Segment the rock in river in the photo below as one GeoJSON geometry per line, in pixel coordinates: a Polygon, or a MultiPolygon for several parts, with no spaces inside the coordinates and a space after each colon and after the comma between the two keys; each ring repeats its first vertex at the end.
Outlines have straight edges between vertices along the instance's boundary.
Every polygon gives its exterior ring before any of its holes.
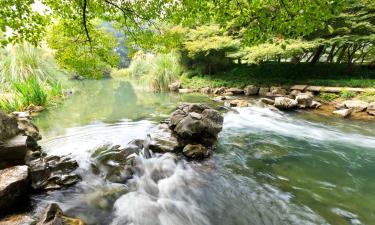
{"type": "Polygon", "coordinates": [[[300,108],[308,108],[312,107],[313,99],[313,98],[312,94],[308,93],[301,93],[297,95],[295,99],[297,101],[299,109],[300,108]]]}
{"type": "Polygon", "coordinates": [[[46,209],[42,218],[41,219],[36,225],[85,225],[85,222],[80,219],[76,218],[72,218],[65,215],[61,209],[56,203],[51,203],[46,209]]]}
{"type": "Polygon", "coordinates": [[[194,104],[182,104],[178,106],[176,111],[172,113],[172,114],[169,126],[178,136],[182,142],[187,143],[200,143],[206,146],[210,146],[216,142],[218,133],[222,130],[223,118],[221,114],[217,111],[204,104],[192,103],[194,104]]]}
{"type": "Polygon", "coordinates": [[[354,112],[361,112],[366,110],[368,106],[368,103],[363,101],[357,100],[347,100],[343,102],[343,104],[346,108],[353,109],[354,112]]]}
{"type": "Polygon", "coordinates": [[[253,95],[257,95],[259,91],[259,87],[257,87],[253,85],[249,85],[245,87],[244,90],[244,94],[248,96],[253,95]]]}
{"type": "Polygon", "coordinates": [[[275,100],[275,107],[282,110],[287,110],[295,108],[298,104],[298,102],[296,100],[285,97],[276,97],[275,100]]]}
{"type": "Polygon", "coordinates": [[[354,109],[339,109],[341,110],[337,110],[332,113],[341,117],[345,118],[351,115],[351,114],[353,110],[354,109]]]}
{"type": "Polygon", "coordinates": [[[185,146],[183,150],[183,153],[186,157],[194,159],[198,159],[206,157],[209,155],[208,151],[206,147],[200,144],[194,144],[196,145],[190,144],[189,144],[185,146]]]}
{"type": "Polygon", "coordinates": [[[28,189],[27,187],[28,183],[28,166],[15,166],[0,171],[0,212],[6,211],[17,203],[17,201],[23,197],[27,193],[28,189]]]}
{"type": "Polygon", "coordinates": [[[149,137],[149,148],[155,152],[165,153],[166,152],[172,152],[177,150],[179,146],[179,143],[176,136],[172,130],[171,130],[167,124],[160,124],[155,131],[154,131],[148,135],[149,137]]]}
{"type": "Polygon", "coordinates": [[[31,185],[34,189],[39,190],[43,190],[58,189],[63,187],[72,185],[80,181],[80,176],[72,172],[78,168],[78,163],[74,160],[66,156],[47,156],[49,157],[35,159],[29,162],[30,171],[31,185]]]}
{"type": "Polygon", "coordinates": [[[375,117],[375,102],[373,102],[369,104],[367,108],[367,113],[371,115],[374,115],[375,117]]]}

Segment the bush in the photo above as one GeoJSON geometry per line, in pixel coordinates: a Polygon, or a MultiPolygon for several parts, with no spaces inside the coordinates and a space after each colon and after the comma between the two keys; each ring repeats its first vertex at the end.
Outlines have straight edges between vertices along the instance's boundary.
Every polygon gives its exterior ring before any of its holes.
{"type": "Polygon", "coordinates": [[[373,91],[366,91],[362,93],[359,96],[360,99],[367,102],[375,102],[375,92],[373,91]]]}
{"type": "Polygon", "coordinates": [[[319,98],[323,100],[323,101],[330,102],[338,98],[339,96],[339,95],[332,93],[320,93],[319,98]]]}
{"type": "Polygon", "coordinates": [[[353,98],[356,94],[354,93],[356,92],[349,91],[345,89],[343,89],[340,94],[340,97],[343,99],[347,99],[345,100],[353,98]]]}

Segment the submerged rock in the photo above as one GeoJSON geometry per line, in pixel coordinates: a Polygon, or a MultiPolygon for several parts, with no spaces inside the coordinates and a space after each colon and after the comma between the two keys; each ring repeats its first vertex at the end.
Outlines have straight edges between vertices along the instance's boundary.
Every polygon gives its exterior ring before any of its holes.
{"type": "Polygon", "coordinates": [[[39,225],[85,225],[85,223],[83,220],[76,218],[72,218],[65,215],[61,209],[56,203],[51,203],[46,209],[41,220],[36,224],[39,225]]]}
{"type": "Polygon", "coordinates": [[[170,122],[169,126],[178,136],[183,142],[188,143],[201,143],[204,145],[209,146],[215,143],[217,138],[218,133],[222,130],[223,118],[219,112],[215,110],[204,104],[193,103],[195,104],[182,104],[178,106],[176,111],[172,113],[170,122]]]}
{"type": "Polygon", "coordinates": [[[247,107],[249,106],[249,102],[245,100],[241,100],[237,99],[238,100],[232,100],[227,102],[226,101],[224,105],[228,107],[247,107]]]}
{"type": "Polygon", "coordinates": [[[259,101],[265,104],[270,105],[274,105],[275,101],[271,99],[267,98],[260,98],[260,100],[259,101]]]}
{"type": "Polygon", "coordinates": [[[296,100],[284,97],[276,97],[274,106],[279,109],[284,110],[289,110],[294,108],[297,107],[298,103],[296,100]]]}
{"type": "Polygon", "coordinates": [[[194,159],[200,159],[208,156],[209,154],[209,153],[206,147],[200,144],[187,144],[183,149],[183,153],[186,157],[194,159]]]}
{"type": "Polygon", "coordinates": [[[59,189],[63,187],[72,185],[80,181],[81,179],[79,175],[72,173],[74,171],[78,168],[78,163],[74,160],[66,156],[48,156],[48,157],[36,159],[29,162],[31,183],[32,188],[36,190],[44,190],[59,189]]]}
{"type": "Polygon", "coordinates": [[[244,90],[239,88],[230,88],[225,90],[227,91],[225,92],[229,93],[230,92],[234,94],[235,95],[237,95],[244,94],[244,90]]]}
{"type": "Polygon", "coordinates": [[[19,200],[27,194],[28,190],[28,166],[15,166],[0,171],[0,212],[4,212],[8,210],[12,207],[16,205],[19,200]]]}

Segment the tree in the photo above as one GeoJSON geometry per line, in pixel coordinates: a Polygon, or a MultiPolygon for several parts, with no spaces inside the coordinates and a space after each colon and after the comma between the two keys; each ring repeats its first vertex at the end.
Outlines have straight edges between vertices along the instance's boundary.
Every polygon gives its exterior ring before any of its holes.
{"type": "Polygon", "coordinates": [[[86,40],[85,36],[78,32],[77,33],[65,28],[63,22],[59,22],[50,27],[47,37],[48,45],[52,48],[56,50],[55,56],[58,62],[61,66],[69,71],[85,77],[99,79],[103,77],[103,75],[109,75],[111,67],[118,65],[119,57],[114,51],[117,43],[113,35],[100,28],[97,26],[90,31],[90,43],[86,40]]]}

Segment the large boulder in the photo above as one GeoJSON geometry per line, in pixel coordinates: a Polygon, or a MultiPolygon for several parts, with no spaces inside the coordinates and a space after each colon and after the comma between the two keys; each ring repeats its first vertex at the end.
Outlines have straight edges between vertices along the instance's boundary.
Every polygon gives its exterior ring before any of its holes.
{"type": "Polygon", "coordinates": [[[295,99],[297,101],[299,109],[300,108],[308,108],[312,107],[313,101],[313,96],[309,93],[301,93],[297,95],[295,99]]]}
{"type": "Polygon", "coordinates": [[[0,212],[5,212],[7,211],[17,204],[19,200],[23,198],[28,191],[28,166],[15,166],[0,171],[0,212]]]}
{"type": "Polygon", "coordinates": [[[373,102],[369,104],[367,108],[367,113],[371,115],[375,116],[375,102],[373,102]]]}
{"type": "Polygon", "coordinates": [[[169,125],[171,129],[175,132],[181,141],[185,143],[200,143],[206,146],[210,146],[216,142],[218,133],[222,130],[223,121],[223,117],[219,112],[204,104],[192,103],[194,104],[182,104],[178,106],[176,111],[172,113],[169,125]]]}
{"type": "Polygon", "coordinates": [[[343,102],[343,104],[346,108],[353,109],[353,112],[361,112],[366,110],[368,106],[368,103],[363,101],[357,100],[347,100],[343,102]]]}
{"type": "Polygon", "coordinates": [[[289,110],[297,107],[298,103],[296,100],[285,97],[276,97],[275,100],[274,106],[279,109],[282,110],[289,110]]]}
{"type": "Polygon", "coordinates": [[[63,187],[72,185],[76,183],[81,179],[79,175],[72,173],[79,167],[78,163],[74,160],[66,156],[49,156],[47,157],[43,157],[27,162],[30,168],[30,172],[31,186],[36,190],[48,190],[59,189],[63,187]]]}
{"type": "Polygon", "coordinates": [[[245,87],[244,90],[244,94],[248,96],[253,95],[257,95],[259,91],[259,87],[253,85],[249,85],[245,87]]]}
{"type": "Polygon", "coordinates": [[[213,89],[213,94],[217,95],[218,94],[222,94],[227,90],[223,87],[221,87],[213,89]]]}

